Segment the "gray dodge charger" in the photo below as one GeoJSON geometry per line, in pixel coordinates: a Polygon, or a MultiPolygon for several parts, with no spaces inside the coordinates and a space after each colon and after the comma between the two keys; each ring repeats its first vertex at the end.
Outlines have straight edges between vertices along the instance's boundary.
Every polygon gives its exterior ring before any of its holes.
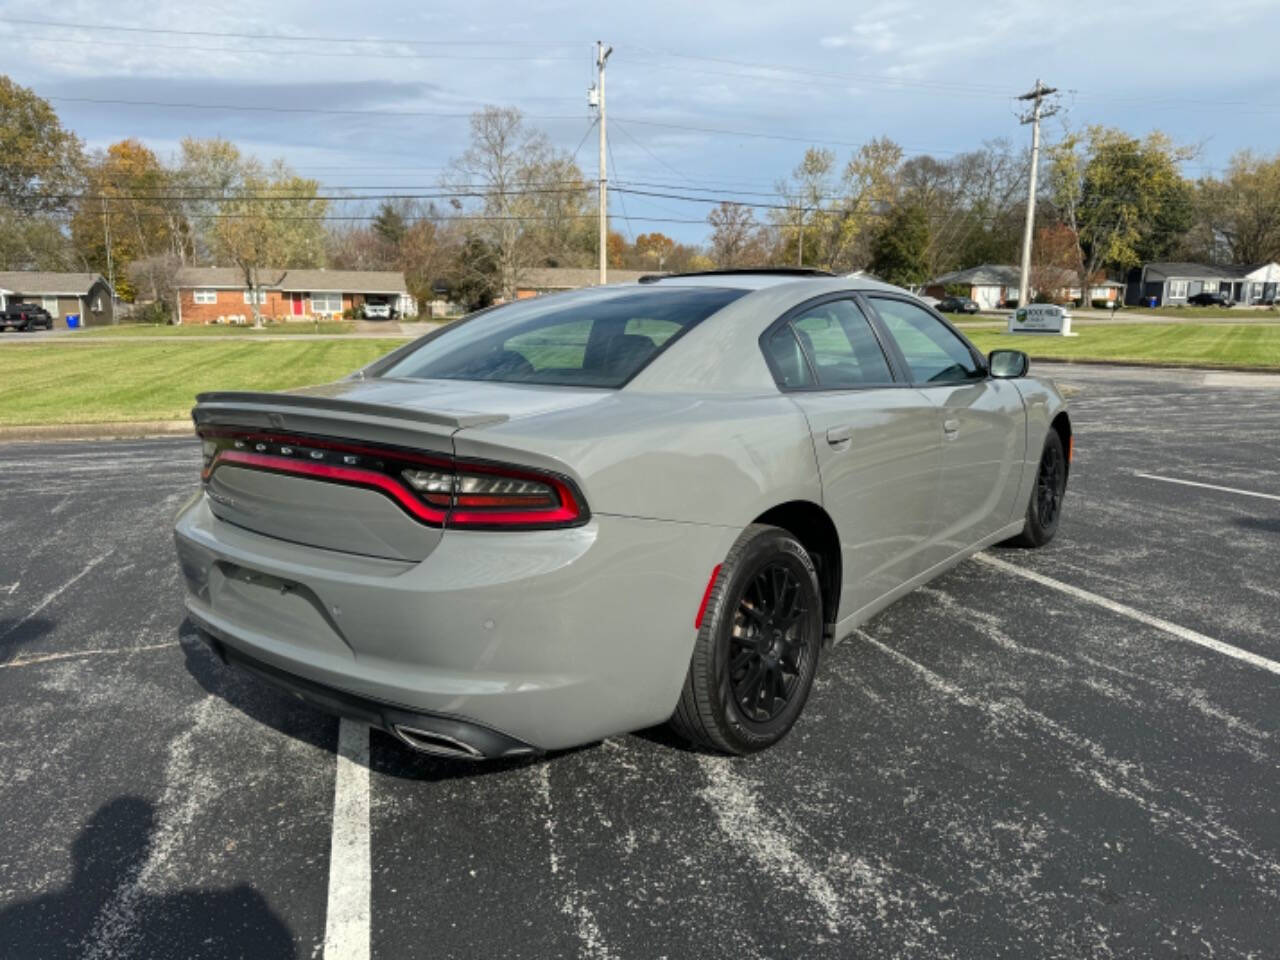
{"type": "Polygon", "coordinates": [[[203,490],[179,515],[175,533],[190,617],[220,657],[335,713],[377,725],[418,751],[472,758],[506,757],[562,748],[665,722],[699,746],[739,755],[782,739],[802,712],[824,648],[901,596],[986,546],[1008,540],[1037,547],[1051,540],[1059,523],[1073,440],[1064,400],[1050,382],[1028,376],[1027,356],[1014,350],[984,356],[938,314],[896,286],[796,271],[726,272],[661,277],[527,300],[480,312],[407,345],[340,382],[282,393],[207,392],[192,411],[203,450],[203,490]]]}

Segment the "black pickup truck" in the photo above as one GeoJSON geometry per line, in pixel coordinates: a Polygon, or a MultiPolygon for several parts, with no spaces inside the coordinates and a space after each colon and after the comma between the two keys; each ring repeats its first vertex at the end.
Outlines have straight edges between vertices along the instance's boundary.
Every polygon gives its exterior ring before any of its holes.
{"type": "Polygon", "coordinates": [[[0,333],[12,327],[16,331],[34,330],[42,328],[50,331],[53,326],[53,319],[49,312],[42,306],[37,304],[18,302],[9,305],[0,312],[0,333]]]}

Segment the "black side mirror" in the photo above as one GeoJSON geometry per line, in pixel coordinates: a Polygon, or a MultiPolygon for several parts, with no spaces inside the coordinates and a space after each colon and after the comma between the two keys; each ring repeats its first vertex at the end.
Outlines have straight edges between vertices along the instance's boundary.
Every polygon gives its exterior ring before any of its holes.
{"type": "Polygon", "coordinates": [[[1001,349],[993,351],[988,355],[988,367],[992,378],[1005,379],[1019,378],[1026,375],[1029,369],[1029,358],[1026,353],[1016,350],[1001,349]]]}

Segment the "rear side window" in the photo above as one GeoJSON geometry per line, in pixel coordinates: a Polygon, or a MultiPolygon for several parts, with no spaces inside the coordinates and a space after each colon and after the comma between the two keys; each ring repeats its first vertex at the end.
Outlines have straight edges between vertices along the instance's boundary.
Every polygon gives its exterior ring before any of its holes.
{"type": "Polygon", "coordinates": [[[764,344],[779,384],[783,388],[816,386],[833,389],[893,384],[893,379],[886,358],[868,321],[856,303],[851,300],[834,300],[824,302],[806,310],[773,334],[764,344]]]}
{"type": "Polygon", "coordinates": [[[950,383],[984,378],[985,374],[966,344],[942,322],[920,307],[900,300],[872,297],[871,302],[903,355],[915,383],[950,383]]]}
{"type": "Polygon", "coordinates": [[[519,301],[475,317],[433,336],[378,375],[393,378],[469,380],[615,388],[622,386],[658,354],[696,324],[746,293],[741,289],[656,287],[624,287],[519,301]]]}

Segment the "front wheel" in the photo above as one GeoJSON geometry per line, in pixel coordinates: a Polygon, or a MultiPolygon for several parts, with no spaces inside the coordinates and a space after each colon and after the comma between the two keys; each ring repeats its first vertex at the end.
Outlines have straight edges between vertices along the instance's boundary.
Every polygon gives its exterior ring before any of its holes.
{"type": "Polygon", "coordinates": [[[1067,477],[1067,461],[1061,438],[1056,430],[1051,428],[1046,437],[1022,532],[1007,542],[1013,545],[1035,548],[1048,544],[1053,538],[1060,522],[1067,477]]]}
{"type": "Polygon", "coordinates": [[[784,737],[801,713],[810,691],[821,647],[823,614],[816,569],[804,548],[787,530],[755,523],[744,531],[730,550],[711,589],[679,703],[670,723],[676,732],[700,747],[740,756],[770,747],[784,737]]]}

